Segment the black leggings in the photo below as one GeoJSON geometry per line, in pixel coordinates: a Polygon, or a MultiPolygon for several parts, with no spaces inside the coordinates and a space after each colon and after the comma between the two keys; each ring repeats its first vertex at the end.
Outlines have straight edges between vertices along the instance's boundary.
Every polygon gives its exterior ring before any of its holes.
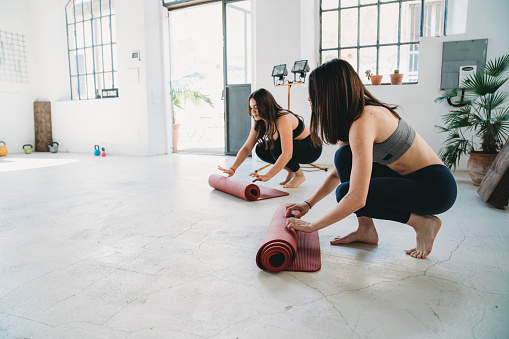
{"type": "MultiPolygon", "coordinates": [[[[443,165],[431,165],[404,176],[399,174],[388,167],[374,162],[373,166],[366,205],[354,213],[359,217],[365,216],[373,218],[397,221],[403,223],[407,223],[412,213],[423,215],[432,215],[442,213],[451,208],[456,200],[457,188],[455,180],[448,168],[443,165]]],[[[341,181],[336,190],[336,198],[338,202],[346,195],[349,189],[349,183],[352,164],[352,155],[350,146],[346,145],[336,151],[334,162],[341,181]]]]}
{"type": "MultiPolygon", "coordinates": [[[[299,164],[309,164],[315,161],[320,157],[322,150],[322,146],[315,147],[312,142],[310,135],[304,139],[300,140],[293,140],[293,152],[292,157],[285,167],[289,168],[293,172],[297,172],[300,168],[299,164]]],[[[274,142],[273,148],[268,147],[266,150],[266,141],[262,144],[258,144],[255,149],[257,156],[262,160],[269,163],[274,164],[282,153],[280,138],[277,138],[274,142]]]]}

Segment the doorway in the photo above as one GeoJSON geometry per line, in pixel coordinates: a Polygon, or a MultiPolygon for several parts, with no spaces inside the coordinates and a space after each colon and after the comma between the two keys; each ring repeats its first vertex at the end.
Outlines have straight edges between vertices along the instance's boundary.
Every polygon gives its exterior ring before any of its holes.
{"type": "Polygon", "coordinates": [[[251,73],[251,0],[231,1],[224,1],[191,6],[169,11],[170,62],[173,126],[173,152],[209,154],[232,154],[240,149],[239,140],[247,138],[251,124],[247,107],[247,97],[250,93],[251,73]]]}

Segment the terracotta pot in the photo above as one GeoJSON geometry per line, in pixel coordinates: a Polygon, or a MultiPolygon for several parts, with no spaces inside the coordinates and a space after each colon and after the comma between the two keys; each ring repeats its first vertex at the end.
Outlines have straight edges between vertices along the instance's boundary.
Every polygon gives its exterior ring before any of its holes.
{"type": "Polygon", "coordinates": [[[404,74],[398,73],[394,73],[396,74],[390,74],[391,84],[394,85],[401,85],[403,81],[404,74]]]}
{"type": "Polygon", "coordinates": [[[474,185],[479,186],[482,180],[490,168],[495,159],[498,154],[487,154],[471,152],[469,154],[469,158],[467,162],[467,171],[472,180],[474,185]]]}
{"type": "Polygon", "coordinates": [[[173,152],[175,152],[178,150],[178,146],[179,130],[180,124],[173,124],[173,152]]]}
{"type": "Polygon", "coordinates": [[[381,83],[383,76],[381,75],[371,75],[370,77],[372,85],[381,85],[381,83]]]}

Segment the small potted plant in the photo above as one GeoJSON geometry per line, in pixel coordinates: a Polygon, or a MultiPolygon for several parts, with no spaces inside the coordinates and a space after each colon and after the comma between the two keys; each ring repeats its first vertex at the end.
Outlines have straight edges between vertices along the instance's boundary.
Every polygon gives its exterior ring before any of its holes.
{"type": "Polygon", "coordinates": [[[381,85],[381,83],[383,76],[381,75],[372,75],[372,73],[370,69],[367,69],[365,73],[369,81],[370,79],[373,86],[374,85],[381,85]]]}
{"type": "Polygon", "coordinates": [[[401,85],[403,81],[404,74],[401,74],[399,71],[399,69],[395,69],[393,73],[394,74],[390,74],[391,84],[394,85],[401,85]]]}
{"type": "Polygon", "coordinates": [[[509,127],[509,108],[507,104],[508,94],[500,89],[509,79],[505,72],[509,70],[509,53],[486,63],[483,69],[463,80],[460,86],[464,91],[461,101],[452,104],[450,100],[458,95],[457,90],[450,91],[435,100],[437,102],[447,101],[457,108],[450,111],[443,116],[444,127],[437,126],[441,132],[448,133],[444,146],[439,152],[439,156],[449,168],[455,168],[462,155],[468,154],[467,170],[475,186],[479,185],[502,147],[508,135],[509,127]],[[469,135],[464,135],[465,131],[473,135],[471,139],[469,135]]]}

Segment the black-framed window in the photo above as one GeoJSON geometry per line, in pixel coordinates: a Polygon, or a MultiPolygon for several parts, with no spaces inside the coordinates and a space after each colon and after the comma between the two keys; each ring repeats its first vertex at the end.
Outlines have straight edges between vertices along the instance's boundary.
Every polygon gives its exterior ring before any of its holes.
{"type": "Polygon", "coordinates": [[[339,57],[350,62],[360,75],[363,82],[369,83],[364,74],[366,70],[371,70],[372,74],[385,75],[388,82],[388,75],[397,69],[405,75],[404,82],[411,83],[418,83],[419,37],[436,36],[445,35],[447,0],[320,0],[320,63],[339,57]]]}
{"type": "Polygon", "coordinates": [[[118,88],[118,81],[115,4],[115,0],[69,0],[66,6],[67,33],[71,96],[72,100],[94,99],[101,98],[103,90],[118,88]]]}

